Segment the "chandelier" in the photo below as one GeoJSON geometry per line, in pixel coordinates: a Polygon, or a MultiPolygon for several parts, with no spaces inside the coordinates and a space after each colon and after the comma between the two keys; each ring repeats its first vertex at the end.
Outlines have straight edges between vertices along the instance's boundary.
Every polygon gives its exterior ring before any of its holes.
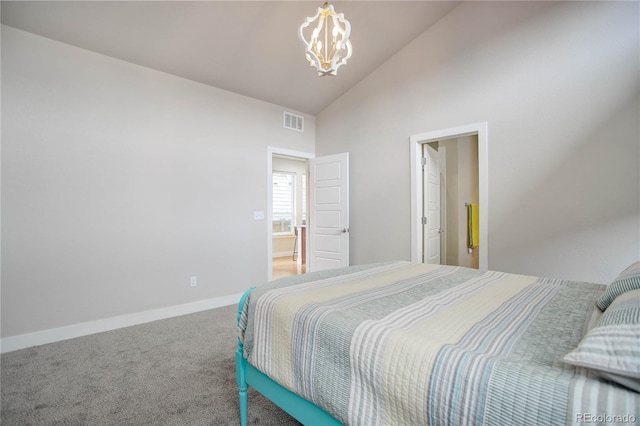
{"type": "Polygon", "coordinates": [[[349,40],[351,24],[344,17],[343,13],[336,13],[333,7],[327,0],[321,8],[319,7],[315,16],[306,18],[305,22],[300,26],[298,34],[301,42],[305,47],[306,57],[311,66],[317,67],[319,76],[336,75],[338,68],[347,62],[352,53],[352,47],[349,40]]]}

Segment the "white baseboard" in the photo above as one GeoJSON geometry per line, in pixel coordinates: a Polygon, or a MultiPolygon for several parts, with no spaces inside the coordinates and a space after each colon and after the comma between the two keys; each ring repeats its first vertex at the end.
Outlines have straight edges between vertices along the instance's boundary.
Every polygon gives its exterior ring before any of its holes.
{"type": "Polygon", "coordinates": [[[202,311],[230,305],[238,304],[243,293],[231,295],[163,308],[88,322],[52,329],[8,337],[0,339],[0,354],[26,348],[88,335],[117,329],[149,322],[202,311]]]}

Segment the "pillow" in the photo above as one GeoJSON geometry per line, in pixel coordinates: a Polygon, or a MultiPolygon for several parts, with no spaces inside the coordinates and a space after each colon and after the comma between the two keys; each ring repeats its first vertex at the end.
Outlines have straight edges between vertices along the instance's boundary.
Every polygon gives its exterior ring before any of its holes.
{"type": "Polygon", "coordinates": [[[598,375],[640,393],[640,289],[627,292],[617,297],[602,315],[594,327],[586,335],[575,349],[563,358],[566,363],[589,369],[598,375]]]}
{"type": "Polygon", "coordinates": [[[616,297],[629,290],[640,289],[640,260],[631,265],[619,274],[616,278],[607,288],[596,303],[599,309],[603,311],[611,304],[616,297]]]}

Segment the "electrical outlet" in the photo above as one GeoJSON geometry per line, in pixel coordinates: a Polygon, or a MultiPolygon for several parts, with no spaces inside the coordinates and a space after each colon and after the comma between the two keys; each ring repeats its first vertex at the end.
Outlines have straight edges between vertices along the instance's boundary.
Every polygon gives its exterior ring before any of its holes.
{"type": "Polygon", "coordinates": [[[197,278],[196,276],[192,276],[190,279],[190,284],[192,287],[197,286],[197,278]]]}

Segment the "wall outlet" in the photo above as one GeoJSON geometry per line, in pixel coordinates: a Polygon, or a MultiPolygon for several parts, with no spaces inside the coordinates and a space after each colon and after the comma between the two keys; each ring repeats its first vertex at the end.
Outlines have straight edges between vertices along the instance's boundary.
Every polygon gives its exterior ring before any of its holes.
{"type": "Polygon", "coordinates": [[[190,284],[192,287],[197,286],[197,277],[195,276],[191,276],[190,280],[190,284]]]}

